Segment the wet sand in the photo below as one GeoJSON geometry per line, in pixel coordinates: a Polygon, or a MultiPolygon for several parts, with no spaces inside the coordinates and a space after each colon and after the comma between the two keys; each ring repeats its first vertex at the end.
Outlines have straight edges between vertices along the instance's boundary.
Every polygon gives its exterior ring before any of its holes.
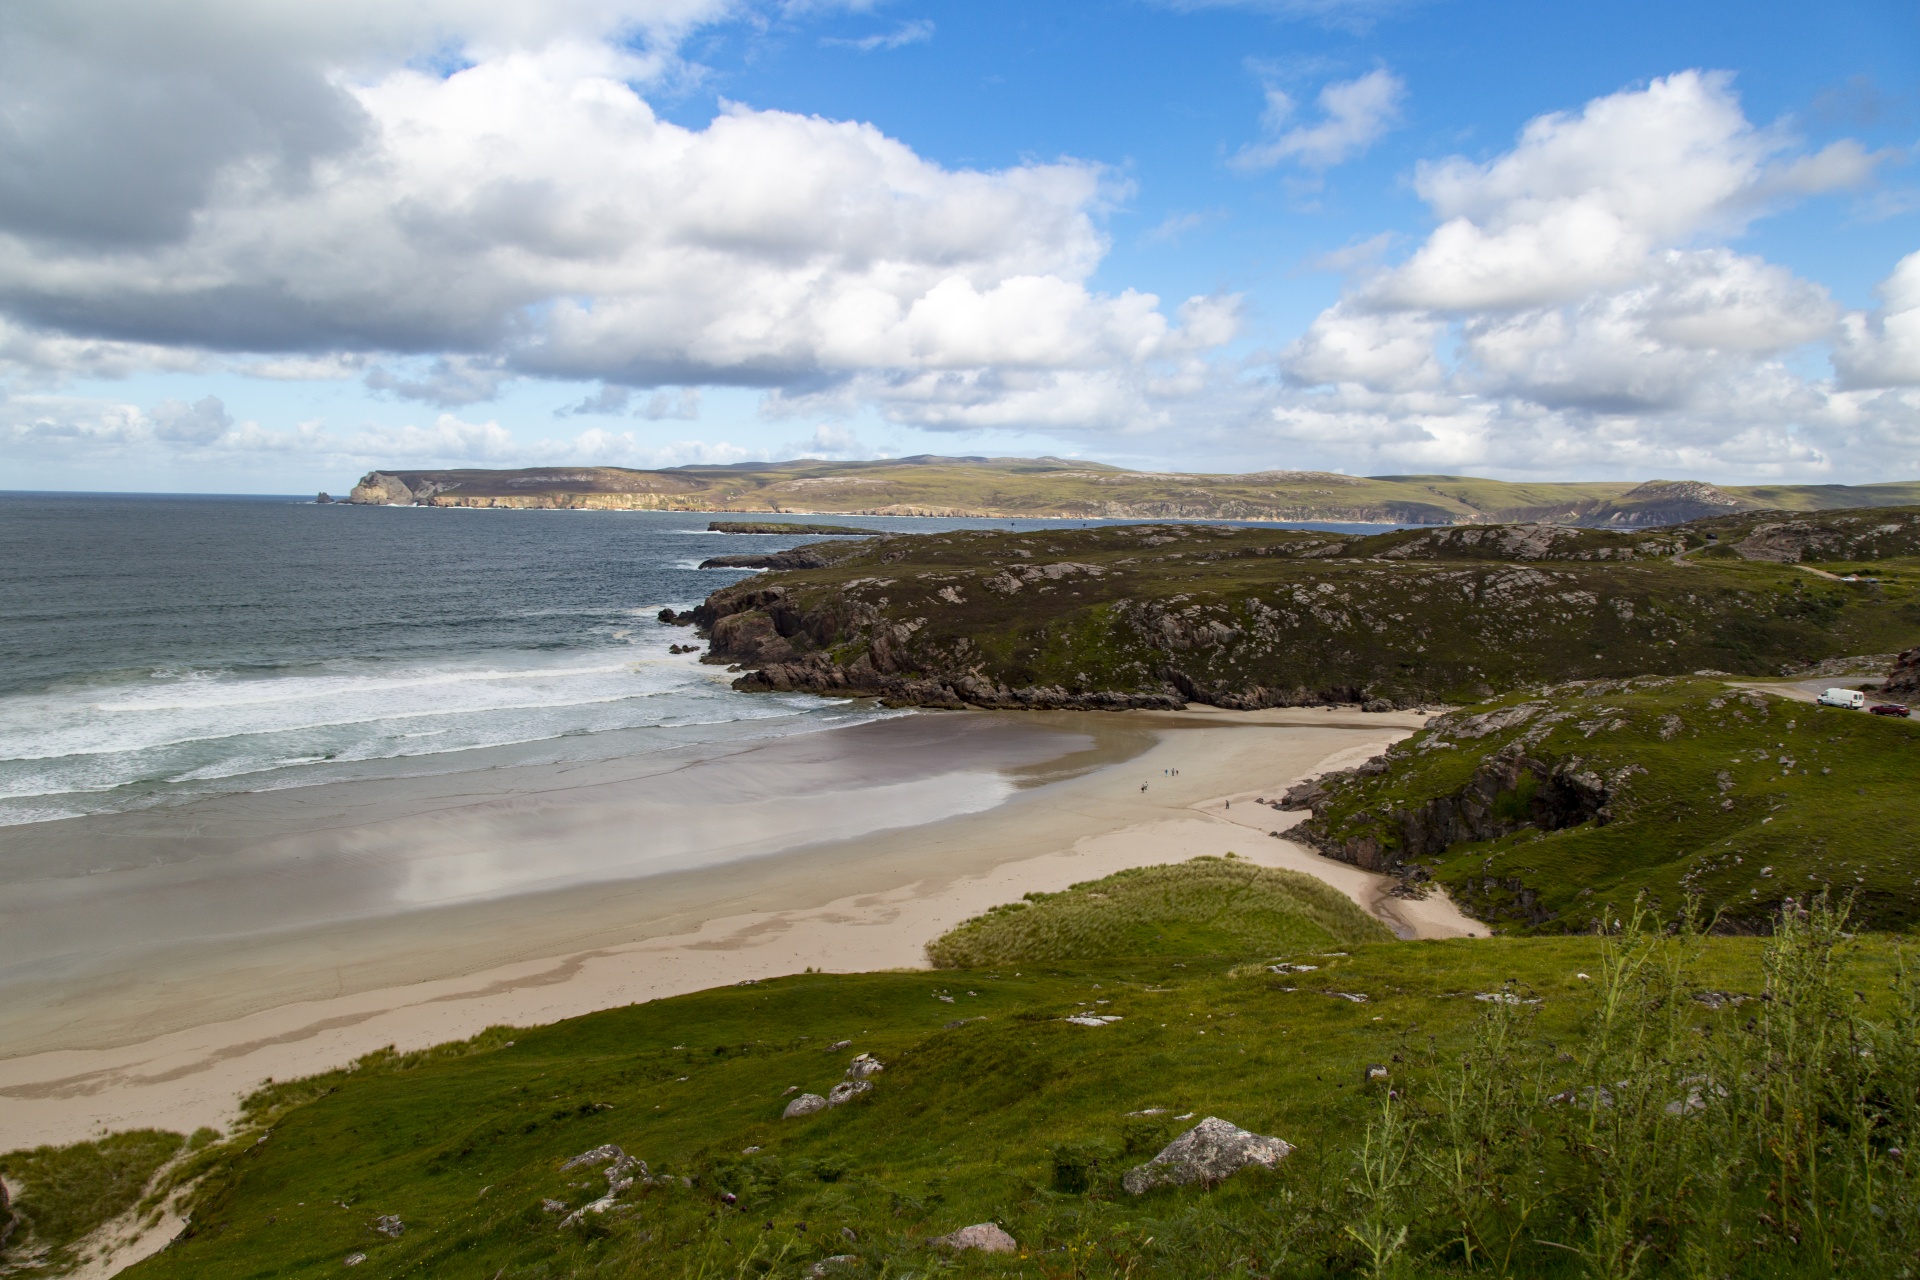
{"type": "Polygon", "coordinates": [[[204,809],[0,831],[0,868],[9,874],[0,933],[0,1150],[149,1124],[181,1130],[230,1122],[239,1095],[259,1081],[324,1071],[380,1046],[422,1047],[498,1024],[533,1025],[620,1004],[802,970],[857,971],[923,965],[926,941],[990,905],[1134,866],[1229,852],[1323,877],[1408,936],[1452,936],[1483,931],[1439,896],[1416,903],[1385,897],[1386,881],[1271,836],[1299,818],[1247,803],[1320,769],[1357,763],[1418,726],[1418,717],[1309,710],[1238,713],[1198,710],[1181,713],[951,713],[918,715],[677,760],[529,768],[243,797],[204,809]],[[97,874],[53,877],[46,872],[84,854],[97,874]]]}

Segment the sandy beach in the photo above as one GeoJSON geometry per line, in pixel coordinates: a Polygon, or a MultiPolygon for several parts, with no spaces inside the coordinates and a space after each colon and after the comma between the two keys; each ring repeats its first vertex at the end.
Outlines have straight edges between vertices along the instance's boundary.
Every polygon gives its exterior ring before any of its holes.
{"type": "Polygon", "coordinates": [[[1419,726],[1418,716],[1309,709],[1237,713],[1198,709],[1176,713],[932,713],[637,766],[502,770],[237,798],[206,810],[0,832],[0,856],[10,868],[51,866],[83,848],[102,868],[94,876],[22,876],[0,918],[0,1151],[146,1125],[181,1130],[230,1124],[240,1095],[263,1079],[313,1074],[390,1043],[404,1050],[470,1035],[490,1025],[543,1023],[637,1001],[813,968],[843,972],[924,965],[925,942],[991,905],[1130,867],[1227,852],[1326,879],[1409,938],[1483,933],[1440,895],[1418,902],[1385,896],[1386,881],[1274,836],[1300,818],[1250,803],[1312,773],[1358,763],[1419,726]]]}

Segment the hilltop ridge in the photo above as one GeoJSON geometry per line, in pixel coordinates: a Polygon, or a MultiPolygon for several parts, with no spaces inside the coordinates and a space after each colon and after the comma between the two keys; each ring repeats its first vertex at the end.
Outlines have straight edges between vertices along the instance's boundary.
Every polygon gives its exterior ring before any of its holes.
{"type": "Polygon", "coordinates": [[[1835,485],[1724,487],[1693,480],[1538,483],[1437,475],[1359,477],[1327,472],[1271,470],[1239,474],[1145,472],[1060,458],[917,457],[836,463],[811,459],[643,470],[613,467],[372,471],[354,487],[348,501],[360,505],[412,505],[539,509],[610,509],[1013,518],[1210,519],[1286,522],[1310,521],[1426,525],[1543,521],[1587,527],[1640,528],[1763,509],[1811,511],[1920,503],[1920,481],[1854,486],[1835,485]]]}

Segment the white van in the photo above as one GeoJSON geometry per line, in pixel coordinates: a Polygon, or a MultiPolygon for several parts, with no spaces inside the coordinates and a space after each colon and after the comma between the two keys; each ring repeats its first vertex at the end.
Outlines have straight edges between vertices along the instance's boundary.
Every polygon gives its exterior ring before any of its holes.
{"type": "Polygon", "coordinates": [[[1863,709],[1866,700],[1864,693],[1858,690],[1839,688],[1828,688],[1816,700],[1821,705],[1849,709],[1863,709]]]}

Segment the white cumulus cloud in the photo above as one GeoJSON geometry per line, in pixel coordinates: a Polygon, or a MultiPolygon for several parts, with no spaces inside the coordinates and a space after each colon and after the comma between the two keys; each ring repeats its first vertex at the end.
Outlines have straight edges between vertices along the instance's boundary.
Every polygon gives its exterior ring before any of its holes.
{"type": "Polygon", "coordinates": [[[1908,259],[1882,289],[1885,306],[1873,315],[1844,315],[1823,286],[1723,243],[1786,199],[1861,184],[1879,161],[1850,140],[1808,154],[1782,129],[1753,126],[1724,74],[1686,71],[1530,121],[1511,150],[1485,161],[1452,158],[1419,167],[1416,183],[1437,224],[1403,261],[1368,273],[1280,356],[1288,384],[1270,411],[1267,432],[1317,449],[1345,431],[1352,448],[1384,469],[1483,469],[1551,475],[1601,465],[1617,474],[1821,475],[1865,457],[1913,457],[1920,445],[1904,395],[1867,390],[1920,385],[1920,255],[1908,259]],[[1843,386],[1795,372],[1794,353],[1832,343],[1843,386]]]}
{"type": "Polygon", "coordinates": [[[1311,169],[1331,168],[1362,153],[1399,122],[1406,91],[1404,81],[1383,67],[1352,80],[1333,82],[1323,87],[1316,99],[1321,118],[1312,123],[1289,126],[1297,111],[1292,97],[1279,88],[1268,87],[1262,122],[1267,140],[1241,149],[1231,160],[1236,168],[1253,170],[1270,168],[1287,159],[1311,169]]]}
{"type": "MultiPolygon", "coordinates": [[[[832,383],[967,372],[988,387],[1002,374],[1118,371],[1114,385],[1134,385],[1141,368],[1232,337],[1220,304],[1179,311],[1204,323],[1181,327],[1149,293],[1096,291],[1086,283],[1108,248],[1098,216],[1123,189],[1098,167],[1069,159],[985,171],[944,168],[869,125],[732,104],[703,128],[661,120],[642,90],[676,67],[673,41],[692,25],[728,11],[722,0],[577,0],[547,7],[431,0],[393,10],[361,0],[337,7],[162,0],[178,31],[162,36],[155,13],[109,0],[79,0],[72,10],[29,0],[1,20],[0,71],[13,65],[28,83],[0,88],[35,110],[0,114],[0,177],[32,173],[41,204],[0,199],[0,303],[15,352],[81,363],[157,352],[220,353],[228,368],[359,367],[376,394],[454,408],[490,400],[513,377],[598,381],[617,388],[748,386],[815,394],[832,383]],[[138,82],[157,104],[151,128],[198,138],[192,157],[145,137],[136,104],[101,89],[96,102],[35,76],[22,49],[138,82]],[[155,36],[143,62],[137,33],[155,36]]],[[[647,416],[690,417],[684,393],[676,392],[647,416]]]]}

